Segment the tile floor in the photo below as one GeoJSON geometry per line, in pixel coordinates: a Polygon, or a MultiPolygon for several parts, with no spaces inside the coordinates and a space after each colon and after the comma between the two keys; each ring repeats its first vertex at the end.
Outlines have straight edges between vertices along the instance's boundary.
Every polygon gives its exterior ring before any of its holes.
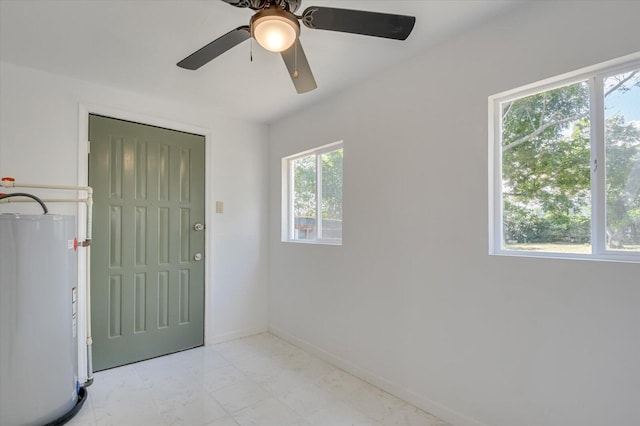
{"type": "Polygon", "coordinates": [[[266,333],[250,337],[182,352],[114,369],[96,373],[94,383],[89,389],[89,398],[81,411],[68,425],[73,426],[171,426],[175,425],[198,426],[348,426],[449,426],[445,422],[305,352],[270,334],[266,333]]]}

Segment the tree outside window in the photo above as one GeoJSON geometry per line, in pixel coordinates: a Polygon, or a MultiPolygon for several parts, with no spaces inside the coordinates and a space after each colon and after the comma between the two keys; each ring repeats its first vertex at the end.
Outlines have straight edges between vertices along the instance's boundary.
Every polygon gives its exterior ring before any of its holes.
{"type": "Polygon", "coordinates": [[[568,84],[524,96],[513,95],[496,103],[499,123],[500,177],[497,198],[502,203],[494,209],[501,215],[494,217],[494,227],[500,223],[501,240],[493,243],[502,250],[537,252],[590,254],[609,251],[640,253],[640,67],[633,65],[625,70],[584,76],[568,84]]]}
{"type": "Polygon", "coordinates": [[[341,243],[342,235],[343,148],[341,143],[323,147],[285,159],[288,163],[289,185],[289,214],[291,218],[288,222],[289,233],[287,240],[312,242],[341,243]]]}

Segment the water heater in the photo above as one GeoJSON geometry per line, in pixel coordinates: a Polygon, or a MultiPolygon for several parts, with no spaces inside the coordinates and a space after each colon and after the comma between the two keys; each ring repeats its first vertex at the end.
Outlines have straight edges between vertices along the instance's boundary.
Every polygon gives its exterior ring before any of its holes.
{"type": "Polygon", "coordinates": [[[79,397],[77,354],[77,264],[75,236],[75,218],[71,216],[46,215],[0,214],[0,425],[13,426],[54,424],[78,406],[79,397]]]}

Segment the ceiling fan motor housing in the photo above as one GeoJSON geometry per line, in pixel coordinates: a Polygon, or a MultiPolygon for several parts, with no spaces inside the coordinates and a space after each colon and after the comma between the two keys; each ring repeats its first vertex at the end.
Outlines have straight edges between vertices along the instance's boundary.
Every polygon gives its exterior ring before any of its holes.
{"type": "Polygon", "coordinates": [[[274,5],[291,12],[296,12],[299,8],[301,4],[301,0],[222,0],[225,2],[233,6],[240,8],[249,8],[253,10],[261,10],[269,7],[274,5]]]}

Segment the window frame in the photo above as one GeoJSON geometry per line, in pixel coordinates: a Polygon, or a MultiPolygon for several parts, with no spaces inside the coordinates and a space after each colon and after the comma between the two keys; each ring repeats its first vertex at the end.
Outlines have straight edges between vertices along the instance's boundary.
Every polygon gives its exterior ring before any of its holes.
{"type": "Polygon", "coordinates": [[[282,168],[282,208],[281,241],[286,242],[306,244],[342,245],[343,240],[342,236],[338,239],[334,238],[328,239],[322,238],[322,155],[324,154],[342,149],[344,154],[344,141],[339,141],[281,158],[282,168]],[[293,178],[294,174],[293,165],[294,160],[315,155],[316,165],[316,189],[315,193],[316,215],[316,232],[321,238],[309,239],[294,239],[295,225],[294,200],[294,185],[293,178]]]}
{"type": "Polygon", "coordinates": [[[628,252],[606,248],[606,206],[605,181],[606,161],[597,161],[605,158],[606,145],[604,127],[605,120],[604,101],[604,78],[640,67],[640,51],[632,54],[616,59],[527,85],[490,96],[488,105],[489,131],[489,254],[506,256],[601,260],[618,261],[640,263],[640,252],[628,252]],[[589,84],[590,94],[590,133],[591,203],[591,254],[572,253],[538,252],[519,250],[508,250],[503,248],[504,242],[502,176],[502,132],[501,103],[512,101],[572,84],[585,81],[589,84]]]}

